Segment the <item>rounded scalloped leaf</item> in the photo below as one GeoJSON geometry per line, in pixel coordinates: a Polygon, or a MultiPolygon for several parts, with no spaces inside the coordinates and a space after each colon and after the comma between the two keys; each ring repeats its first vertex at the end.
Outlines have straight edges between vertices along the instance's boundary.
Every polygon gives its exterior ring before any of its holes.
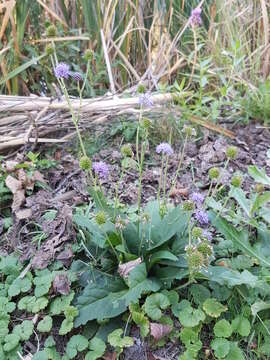
{"type": "Polygon", "coordinates": [[[72,359],[76,357],[78,352],[81,352],[85,350],[88,346],[88,341],[84,336],[80,335],[73,335],[67,344],[66,349],[66,353],[69,358],[72,359]]]}
{"type": "Polygon", "coordinates": [[[31,286],[32,284],[30,279],[26,278],[20,279],[22,278],[16,278],[9,287],[8,291],[8,295],[11,297],[13,297],[19,295],[20,293],[24,293],[29,291],[31,288],[31,286]]]}
{"type": "Polygon", "coordinates": [[[193,298],[194,302],[198,305],[200,305],[207,299],[211,296],[211,293],[208,288],[200,284],[193,284],[190,288],[190,290],[189,290],[193,298]]]}
{"type": "Polygon", "coordinates": [[[19,336],[21,340],[25,341],[29,339],[31,336],[33,332],[34,326],[33,322],[29,320],[25,320],[20,324],[15,326],[13,330],[13,333],[19,336]]]}
{"type": "Polygon", "coordinates": [[[224,319],[217,321],[214,327],[214,333],[216,337],[226,338],[230,337],[233,331],[231,324],[228,321],[224,319]]]}
{"type": "Polygon", "coordinates": [[[160,319],[162,315],[162,311],[160,310],[164,310],[166,309],[170,306],[170,302],[168,298],[168,297],[161,293],[157,293],[151,295],[147,297],[144,305],[144,309],[148,316],[153,320],[158,320],[160,319]]]}
{"type": "Polygon", "coordinates": [[[43,333],[50,332],[50,331],[52,327],[52,318],[49,316],[45,316],[38,324],[37,329],[38,331],[43,333]]]}
{"type": "Polygon", "coordinates": [[[184,345],[188,348],[190,344],[193,344],[197,342],[198,340],[198,333],[196,332],[191,328],[183,328],[180,333],[180,339],[184,345]]]}
{"type": "Polygon", "coordinates": [[[194,327],[198,325],[199,325],[200,322],[205,320],[205,316],[206,317],[204,313],[201,309],[195,309],[191,307],[186,307],[184,310],[180,311],[178,316],[179,320],[184,327],[194,327]]]}
{"type": "Polygon", "coordinates": [[[123,330],[124,329],[117,329],[108,335],[108,340],[109,344],[115,348],[122,348],[131,346],[135,343],[134,342],[132,338],[127,336],[123,337],[122,338],[123,330]]]}
{"type": "MultiPolygon", "coordinates": [[[[230,350],[230,343],[227,339],[223,338],[216,338],[218,339],[214,339],[211,343],[211,347],[214,351],[215,355],[218,359],[221,359],[228,355],[230,350]]],[[[231,360],[233,359],[235,358],[231,358],[231,360]]]]}
{"type": "Polygon", "coordinates": [[[62,322],[61,325],[60,329],[59,330],[59,335],[65,335],[70,332],[73,328],[74,322],[73,324],[73,320],[70,320],[65,318],[62,322]]]}
{"type": "Polygon", "coordinates": [[[248,336],[250,334],[251,326],[249,320],[246,318],[241,316],[237,316],[233,321],[232,319],[232,327],[233,331],[244,337],[248,336]]]}
{"type": "Polygon", "coordinates": [[[218,318],[221,314],[222,313],[227,311],[227,307],[222,304],[219,302],[214,298],[208,298],[203,304],[203,308],[207,315],[212,316],[210,317],[218,318]]]}
{"type": "Polygon", "coordinates": [[[242,350],[238,347],[237,343],[232,343],[231,341],[230,346],[230,350],[228,354],[225,359],[226,360],[245,360],[245,356],[243,354],[242,350]]]}
{"type": "Polygon", "coordinates": [[[106,345],[103,340],[98,338],[99,337],[95,337],[90,341],[89,345],[89,349],[90,351],[86,354],[85,359],[86,360],[96,360],[102,357],[105,352],[106,348],[106,345]]]}
{"type": "Polygon", "coordinates": [[[14,334],[9,334],[5,336],[3,349],[4,349],[5,352],[8,352],[14,349],[19,344],[20,338],[18,335],[14,334]]]}

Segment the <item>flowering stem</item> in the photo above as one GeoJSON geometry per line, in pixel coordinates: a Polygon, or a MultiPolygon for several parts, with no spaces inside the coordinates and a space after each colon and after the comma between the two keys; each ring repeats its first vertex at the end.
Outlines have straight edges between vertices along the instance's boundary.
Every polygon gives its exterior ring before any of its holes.
{"type": "Polygon", "coordinates": [[[191,229],[191,221],[192,213],[190,213],[188,221],[188,232],[189,242],[189,246],[193,245],[192,244],[191,229]]]}
{"type": "Polygon", "coordinates": [[[186,145],[187,143],[188,136],[186,134],[185,140],[184,138],[184,143],[182,149],[180,154],[179,152],[180,157],[178,165],[175,176],[174,176],[171,187],[171,191],[173,189],[176,183],[179,172],[181,168],[184,157],[186,145]]]}
{"type": "MultiPolygon", "coordinates": [[[[212,195],[215,195],[218,189],[219,183],[220,185],[221,178],[220,176],[217,180],[217,182],[214,189],[212,193],[212,195]]],[[[224,170],[223,171],[225,172],[229,163],[229,159],[227,159],[224,166],[224,170]]]]}
{"type": "Polygon", "coordinates": [[[115,194],[114,209],[114,214],[113,218],[115,221],[116,215],[116,209],[118,201],[119,195],[119,185],[123,178],[124,173],[124,169],[122,166],[121,171],[121,172],[119,180],[116,184],[115,190],[115,194]]]}
{"type": "Polygon", "coordinates": [[[166,161],[164,174],[163,187],[163,203],[165,206],[167,202],[166,199],[167,201],[166,192],[167,178],[168,162],[169,158],[167,154],[166,159],[166,161]]]}
{"type": "Polygon", "coordinates": [[[160,174],[159,184],[157,197],[158,201],[158,204],[160,208],[160,192],[162,184],[163,166],[164,168],[164,154],[162,153],[161,167],[160,174]]]}

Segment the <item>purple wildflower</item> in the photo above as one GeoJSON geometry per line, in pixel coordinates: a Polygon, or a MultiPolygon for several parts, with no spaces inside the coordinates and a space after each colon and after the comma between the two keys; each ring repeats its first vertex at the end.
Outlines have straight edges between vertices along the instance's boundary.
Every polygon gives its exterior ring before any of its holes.
{"type": "Polygon", "coordinates": [[[197,26],[201,25],[202,21],[201,19],[201,15],[202,9],[199,7],[198,7],[193,10],[192,11],[190,18],[190,22],[192,26],[197,26]]]}
{"type": "Polygon", "coordinates": [[[78,72],[69,72],[69,75],[76,81],[82,81],[82,75],[78,72]]]}
{"type": "Polygon", "coordinates": [[[198,192],[194,192],[191,196],[191,200],[198,206],[201,206],[203,204],[204,200],[204,196],[198,192]]]}
{"type": "Polygon", "coordinates": [[[169,156],[173,154],[173,150],[170,144],[166,143],[163,143],[159,144],[156,148],[156,153],[161,154],[159,153],[165,154],[169,156]]]}
{"type": "Polygon", "coordinates": [[[148,107],[153,107],[154,103],[153,102],[153,98],[152,100],[151,93],[149,92],[145,93],[144,93],[139,96],[139,100],[138,101],[141,106],[148,107]]]}
{"type": "Polygon", "coordinates": [[[109,169],[107,164],[101,161],[97,162],[94,162],[92,166],[93,169],[96,175],[100,178],[106,179],[108,177],[109,173],[109,169]]]}
{"type": "Polygon", "coordinates": [[[68,64],[61,62],[54,68],[54,73],[57,78],[63,78],[68,79],[70,75],[70,66],[68,64]]]}
{"type": "Polygon", "coordinates": [[[212,237],[213,238],[211,233],[207,230],[203,230],[203,237],[205,237],[208,241],[212,241],[212,237]]]}
{"type": "Polygon", "coordinates": [[[198,210],[195,212],[195,216],[196,220],[201,224],[199,225],[207,225],[209,222],[209,220],[207,212],[203,210],[198,210]]]}

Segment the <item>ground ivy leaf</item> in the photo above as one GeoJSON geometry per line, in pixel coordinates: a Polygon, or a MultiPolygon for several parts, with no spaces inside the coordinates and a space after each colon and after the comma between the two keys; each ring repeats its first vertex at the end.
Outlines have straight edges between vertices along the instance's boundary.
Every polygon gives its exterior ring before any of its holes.
{"type": "Polygon", "coordinates": [[[151,295],[147,297],[144,305],[144,309],[148,316],[153,320],[157,320],[161,318],[162,314],[161,309],[164,310],[168,308],[170,304],[168,297],[161,293],[157,293],[151,295]]]}
{"type": "Polygon", "coordinates": [[[8,295],[11,297],[13,297],[19,295],[20,293],[24,293],[29,291],[31,288],[31,280],[27,278],[20,279],[18,278],[16,279],[15,279],[9,287],[8,291],[8,295]]]}
{"type": "Polygon", "coordinates": [[[76,357],[77,353],[85,350],[88,346],[88,341],[84,336],[80,335],[73,335],[67,344],[66,349],[66,353],[70,359],[72,359],[76,357]]]}
{"type": "Polygon", "coordinates": [[[136,325],[138,325],[140,328],[140,333],[143,338],[147,336],[149,332],[149,321],[146,316],[145,316],[143,312],[136,311],[132,311],[131,313],[132,315],[132,319],[136,325]]]}
{"type": "MultiPolygon", "coordinates": [[[[227,339],[223,338],[216,338],[218,339],[214,339],[211,343],[211,347],[214,351],[216,357],[220,359],[221,358],[223,358],[228,355],[228,354],[230,350],[230,343],[227,339]]],[[[236,360],[233,358],[230,359],[232,360],[232,359],[236,360]]]]}
{"type": "Polygon", "coordinates": [[[183,328],[180,333],[180,338],[182,342],[186,347],[187,348],[192,344],[196,343],[198,340],[198,333],[191,328],[183,328]]]}
{"type": "Polygon", "coordinates": [[[59,335],[65,335],[73,329],[73,320],[65,319],[64,319],[59,330],[59,335]]]}
{"type": "Polygon", "coordinates": [[[249,320],[246,318],[241,316],[237,316],[232,322],[232,327],[233,331],[244,337],[248,336],[250,332],[251,328],[251,326],[249,320]]]}
{"type": "Polygon", "coordinates": [[[230,350],[227,356],[226,356],[225,360],[245,360],[245,356],[244,356],[242,351],[241,350],[238,346],[237,343],[230,343],[230,350]]]}
{"type": "Polygon", "coordinates": [[[29,320],[25,320],[20,324],[15,326],[13,330],[13,333],[19,336],[21,340],[25,341],[29,339],[31,336],[33,332],[34,326],[33,322],[29,320]]]}
{"type": "Polygon", "coordinates": [[[52,327],[52,320],[51,316],[46,316],[38,323],[37,330],[40,332],[50,332],[50,331],[52,327]]]}
{"type": "Polygon", "coordinates": [[[90,351],[86,354],[85,359],[86,360],[95,360],[101,358],[105,352],[106,348],[106,346],[103,340],[102,340],[97,337],[95,337],[90,341],[89,345],[89,349],[90,351]]]}
{"type": "Polygon", "coordinates": [[[109,344],[115,348],[118,348],[123,349],[124,347],[128,347],[133,345],[134,342],[132,338],[127,336],[123,337],[122,338],[123,330],[124,329],[117,329],[108,335],[108,340],[109,344]]]}
{"type": "Polygon", "coordinates": [[[52,282],[53,278],[53,274],[51,273],[49,273],[42,276],[38,276],[34,278],[33,282],[36,286],[35,289],[34,294],[37,298],[47,294],[49,292],[52,282]]]}
{"type": "Polygon", "coordinates": [[[212,317],[217,318],[222,314],[220,313],[227,311],[227,307],[223,305],[215,299],[213,298],[208,298],[203,304],[203,308],[204,310],[207,314],[208,315],[212,317]]]}
{"type": "Polygon", "coordinates": [[[64,312],[66,309],[70,304],[74,297],[74,291],[72,291],[69,295],[65,296],[58,297],[56,298],[51,302],[49,310],[52,315],[58,315],[64,312]]]}
{"type": "Polygon", "coordinates": [[[200,322],[205,320],[205,316],[204,312],[200,309],[195,309],[191,307],[186,307],[186,308],[179,312],[178,316],[179,320],[184,327],[193,327],[197,326],[200,322]]]}
{"type": "Polygon", "coordinates": [[[16,307],[16,304],[13,302],[9,302],[8,298],[6,297],[0,297],[0,313],[10,313],[14,311],[16,307]]]}
{"type": "Polygon", "coordinates": [[[227,320],[223,319],[217,322],[214,327],[214,333],[216,337],[220,337],[227,338],[231,336],[233,330],[231,325],[227,320]]]}
{"type": "Polygon", "coordinates": [[[210,298],[211,294],[209,290],[204,286],[200,284],[193,284],[190,288],[190,290],[189,290],[192,296],[194,301],[197,305],[201,305],[207,298],[210,298]]]}
{"type": "Polygon", "coordinates": [[[20,338],[18,335],[14,334],[9,334],[5,336],[3,349],[4,349],[5,352],[8,352],[14,349],[19,344],[20,338]]]}
{"type": "Polygon", "coordinates": [[[49,336],[46,340],[44,344],[45,347],[47,348],[55,346],[55,344],[56,344],[54,339],[53,336],[49,336]]]}
{"type": "Polygon", "coordinates": [[[44,351],[40,351],[34,354],[34,357],[33,355],[32,360],[49,360],[48,356],[46,352],[46,350],[42,350],[44,351]]]}

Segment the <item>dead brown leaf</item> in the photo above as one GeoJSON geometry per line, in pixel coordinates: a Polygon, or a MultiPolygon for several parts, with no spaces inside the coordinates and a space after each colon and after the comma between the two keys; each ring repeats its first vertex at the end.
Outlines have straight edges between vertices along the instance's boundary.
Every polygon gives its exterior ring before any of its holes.
{"type": "Polygon", "coordinates": [[[103,357],[104,360],[116,360],[117,358],[117,353],[115,352],[106,352],[104,356],[103,357]]]}
{"type": "Polygon", "coordinates": [[[8,160],[7,162],[6,160],[5,167],[7,172],[13,172],[16,168],[16,167],[18,164],[18,162],[13,160],[8,160]]]}
{"type": "Polygon", "coordinates": [[[53,281],[53,287],[54,291],[56,294],[67,295],[70,293],[70,282],[67,275],[65,274],[59,274],[61,275],[56,275],[55,279],[53,281]]]}
{"type": "Polygon", "coordinates": [[[157,342],[158,341],[167,335],[172,331],[172,327],[170,325],[166,325],[157,323],[150,323],[150,333],[154,338],[157,342]]]}
{"type": "Polygon", "coordinates": [[[12,211],[16,213],[24,203],[25,201],[25,191],[24,189],[20,189],[22,190],[18,190],[15,194],[14,192],[13,196],[12,211]]]}
{"type": "Polygon", "coordinates": [[[22,185],[21,181],[18,180],[13,177],[14,176],[8,175],[5,182],[6,184],[6,185],[12,193],[13,194],[15,194],[18,190],[22,189],[22,185]]]}
{"type": "Polygon", "coordinates": [[[171,192],[170,191],[170,196],[171,198],[186,197],[184,198],[188,197],[189,193],[189,189],[187,188],[173,188],[171,192]]]}
{"type": "Polygon", "coordinates": [[[118,272],[123,278],[127,278],[130,272],[138,265],[142,262],[142,259],[140,258],[137,259],[132,261],[126,262],[128,263],[120,264],[118,267],[118,272]]]}
{"type": "Polygon", "coordinates": [[[74,254],[73,253],[71,246],[67,246],[57,257],[57,261],[58,260],[62,262],[64,266],[68,267],[70,265],[74,254]]]}
{"type": "Polygon", "coordinates": [[[27,209],[21,209],[15,212],[16,217],[20,220],[23,220],[31,217],[32,213],[32,211],[33,210],[25,208],[27,209]]]}

